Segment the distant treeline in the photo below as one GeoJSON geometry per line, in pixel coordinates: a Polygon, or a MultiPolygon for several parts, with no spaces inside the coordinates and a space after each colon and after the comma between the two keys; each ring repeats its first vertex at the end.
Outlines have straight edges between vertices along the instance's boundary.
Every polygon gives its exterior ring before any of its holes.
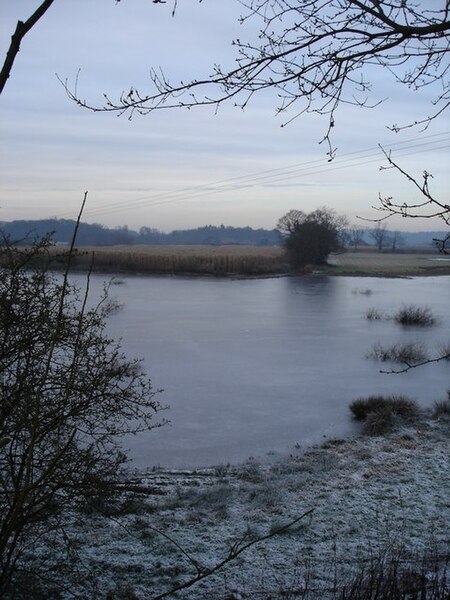
{"type": "MultiPolygon", "coordinates": [[[[132,230],[125,226],[113,228],[108,228],[100,224],[81,223],[78,231],[77,240],[77,246],[103,246],[126,245],[210,245],[214,246],[229,245],[248,245],[264,247],[280,246],[284,243],[278,230],[254,229],[249,227],[213,226],[209,225],[193,229],[183,230],[175,230],[169,233],[165,233],[154,228],[143,226],[137,231],[132,230]]],[[[72,237],[76,221],[67,219],[47,219],[45,220],[18,220],[10,222],[0,222],[0,230],[14,242],[20,245],[29,245],[34,240],[39,239],[49,234],[56,243],[65,244],[69,243],[72,237]]],[[[397,233],[397,242],[399,247],[433,247],[433,238],[441,239],[445,234],[441,231],[430,231],[428,232],[405,232],[397,233]]],[[[371,236],[369,230],[365,231],[360,245],[374,245],[374,241],[371,236]]],[[[387,240],[385,249],[389,250],[389,241],[387,240]]]]}
{"type": "MultiPolygon", "coordinates": [[[[108,228],[100,224],[81,223],[77,235],[77,246],[102,246],[147,244],[152,245],[234,245],[279,246],[282,242],[280,234],[277,230],[253,229],[249,227],[207,226],[186,230],[176,230],[169,233],[165,233],[151,227],[142,227],[137,231],[132,230],[125,226],[114,228],[108,228]]],[[[71,239],[75,225],[75,220],[59,219],[49,219],[45,220],[20,220],[9,222],[0,222],[0,229],[15,242],[22,245],[26,245],[51,233],[53,239],[56,243],[67,244],[71,239]]]]}

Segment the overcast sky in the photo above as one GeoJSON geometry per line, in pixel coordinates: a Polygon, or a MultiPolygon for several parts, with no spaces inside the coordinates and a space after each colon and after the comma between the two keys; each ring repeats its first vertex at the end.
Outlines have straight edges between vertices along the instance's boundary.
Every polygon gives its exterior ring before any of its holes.
{"type": "MultiPolygon", "coordinates": [[[[216,115],[211,108],[157,112],[147,116],[135,116],[132,121],[109,114],[89,112],[72,104],[54,74],[73,80],[80,68],[79,95],[94,103],[101,103],[103,92],[115,97],[132,84],[143,90],[149,89],[149,68],[161,66],[172,82],[208,75],[215,63],[232,66],[235,55],[230,41],[254,36],[257,32],[253,25],[237,23],[243,8],[234,0],[179,0],[176,16],[172,19],[170,3],[157,5],[147,0],[58,0],[24,40],[11,76],[0,99],[1,133],[1,155],[0,220],[75,217],[85,190],[90,191],[84,220],[114,226],[126,224],[135,230],[144,225],[167,231],[210,224],[272,228],[291,207],[309,211],[326,204],[356,221],[356,215],[375,216],[371,206],[377,204],[378,192],[404,202],[414,198],[414,190],[399,173],[378,170],[384,161],[376,144],[383,144],[405,169],[418,177],[425,168],[434,175],[432,188],[437,197],[449,199],[449,116],[434,122],[426,132],[410,129],[396,135],[385,126],[418,118],[430,113],[431,93],[411,93],[394,83],[388,71],[375,75],[374,99],[390,98],[373,111],[344,107],[337,116],[334,140],[339,152],[334,162],[328,164],[325,147],[318,144],[326,129],[326,119],[315,116],[302,117],[283,129],[276,113],[277,100],[275,91],[255,98],[245,111],[224,104],[216,115]]],[[[39,4],[38,0],[0,0],[0,48],[3,60],[18,18],[25,21],[39,4]]],[[[443,229],[440,222],[398,220],[389,225],[393,229],[443,229]]]]}

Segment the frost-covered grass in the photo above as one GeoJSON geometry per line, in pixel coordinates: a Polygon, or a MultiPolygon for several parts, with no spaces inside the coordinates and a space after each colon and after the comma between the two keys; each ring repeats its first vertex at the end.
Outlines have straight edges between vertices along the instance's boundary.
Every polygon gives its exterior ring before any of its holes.
{"type": "MultiPolygon", "coordinates": [[[[302,453],[298,448],[289,456],[272,457],[266,462],[252,459],[239,466],[224,465],[199,471],[135,473],[121,483],[121,498],[107,516],[73,513],[64,531],[71,541],[71,551],[59,554],[59,563],[50,548],[31,549],[35,560],[46,568],[56,582],[51,598],[63,597],[126,599],[150,599],[195,575],[198,569],[209,569],[225,557],[234,543],[240,540],[248,541],[277,531],[287,523],[310,510],[315,510],[293,527],[249,549],[219,571],[176,596],[198,600],[231,599],[303,598],[329,600],[341,597],[343,585],[349,586],[361,577],[374,577],[390,555],[400,566],[416,568],[430,555],[441,571],[436,572],[441,577],[449,556],[449,508],[450,486],[449,450],[450,416],[440,412],[439,419],[419,420],[386,436],[349,439],[331,439],[302,453]],[[77,576],[71,579],[66,570],[77,568],[77,576]],[[59,593],[58,579],[68,589],[59,593]]],[[[26,585],[30,586],[32,579],[27,573],[26,585]]]]}

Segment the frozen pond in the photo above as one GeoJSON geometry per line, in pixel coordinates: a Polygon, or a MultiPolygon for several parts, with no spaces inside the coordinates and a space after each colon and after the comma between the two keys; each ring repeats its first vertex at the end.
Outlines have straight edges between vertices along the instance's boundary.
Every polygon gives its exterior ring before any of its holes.
{"type": "MultiPolygon", "coordinates": [[[[171,406],[166,414],[172,425],[127,440],[127,445],[137,467],[197,467],[242,460],[274,451],[288,451],[295,443],[304,446],[319,441],[325,436],[342,436],[356,431],[348,410],[348,403],[356,397],[379,393],[403,393],[415,398],[423,405],[431,405],[436,399],[443,399],[450,383],[448,362],[431,365],[399,375],[380,374],[379,369],[387,366],[364,357],[376,341],[386,345],[409,340],[422,342],[431,349],[450,341],[450,277],[391,279],[313,276],[309,277],[246,280],[128,276],[121,278],[122,284],[111,286],[111,294],[125,306],[108,322],[111,335],[122,338],[124,350],[131,357],[142,357],[155,388],[164,388],[160,401],[171,406]],[[439,319],[439,327],[406,329],[391,321],[368,321],[364,316],[371,306],[391,314],[404,303],[427,304],[439,319]],[[372,294],[360,293],[369,288],[372,294]]],[[[100,288],[106,276],[93,275],[93,293],[100,288]]]]}

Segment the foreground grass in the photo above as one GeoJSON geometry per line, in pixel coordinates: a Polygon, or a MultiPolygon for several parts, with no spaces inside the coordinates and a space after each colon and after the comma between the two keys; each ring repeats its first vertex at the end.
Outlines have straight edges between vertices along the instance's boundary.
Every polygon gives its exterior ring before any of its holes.
{"type": "MultiPolygon", "coordinates": [[[[198,569],[210,568],[224,557],[236,540],[249,540],[276,530],[310,509],[314,509],[310,516],[282,534],[253,547],[219,572],[175,597],[195,600],[230,599],[238,600],[301,598],[305,600],[332,600],[347,598],[387,598],[392,596],[364,596],[355,594],[395,566],[402,580],[407,571],[409,580],[440,584],[443,594],[420,596],[434,600],[446,598],[449,590],[448,571],[450,531],[449,498],[450,483],[449,452],[450,416],[444,411],[438,419],[422,418],[389,434],[345,440],[332,438],[320,446],[296,450],[289,456],[272,457],[266,461],[251,459],[238,466],[225,465],[191,472],[155,471],[133,475],[122,483],[122,501],[108,517],[95,514],[73,515],[66,531],[74,550],[79,576],[70,591],[84,598],[150,599],[195,575],[198,569]]],[[[64,567],[55,565],[51,572],[56,575],[64,567]]],[[[44,553],[35,548],[40,561],[44,553]]]]}

